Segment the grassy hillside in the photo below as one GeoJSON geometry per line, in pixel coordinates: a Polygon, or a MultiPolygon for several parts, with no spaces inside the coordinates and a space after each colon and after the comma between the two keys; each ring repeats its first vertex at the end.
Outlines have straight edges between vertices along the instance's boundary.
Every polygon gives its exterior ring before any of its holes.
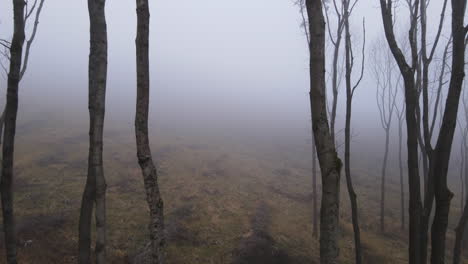
{"type": "MultiPolygon", "coordinates": [[[[159,165],[160,183],[165,204],[165,217],[168,243],[167,260],[170,264],[221,263],[318,263],[318,241],[312,234],[311,185],[310,154],[302,148],[288,148],[269,145],[238,144],[218,138],[184,137],[155,129],[151,138],[153,151],[159,165]]],[[[19,263],[76,263],[77,225],[81,198],[87,170],[87,123],[85,119],[76,122],[67,121],[42,112],[41,118],[19,121],[16,156],[15,205],[19,243],[19,263]]],[[[105,173],[107,180],[108,253],[111,263],[127,263],[145,245],[148,215],[141,174],[136,160],[132,125],[108,122],[105,137],[105,173]]],[[[354,176],[359,201],[365,263],[407,263],[406,233],[400,230],[399,184],[390,180],[388,184],[388,202],[385,235],[378,232],[379,192],[380,177],[371,174],[365,169],[354,169],[354,176]]],[[[354,256],[349,204],[343,180],[342,191],[342,216],[341,263],[353,263],[354,256]]],[[[458,201],[453,200],[449,233],[449,256],[452,250],[453,228],[459,214],[458,201]]],[[[0,254],[4,254],[4,241],[0,241],[0,254]]]]}

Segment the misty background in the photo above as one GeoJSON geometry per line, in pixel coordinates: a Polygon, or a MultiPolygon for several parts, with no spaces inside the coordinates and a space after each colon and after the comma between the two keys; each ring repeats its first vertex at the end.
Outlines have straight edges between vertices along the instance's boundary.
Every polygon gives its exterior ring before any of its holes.
{"type": "MultiPolygon", "coordinates": [[[[151,77],[150,122],[152,127],[181,136],[202,135],[207,138],[220,138],[248,144],[252,142],[282,146],[293,145],[310,152],[310,111],[308,95],[309,88],[307,43],[301,25],[299,10],[292,0],[255,0],[221,1],[217,0],[181,1],[162,0],[151,3],[150,48],[150,71],[151,77]]],[[[89,22],[86,1],[46,0],[37,36],[32,48],[28,70],[20,85],[19,121],[30,113],[53,111],[63,116],[64,123],[83,121],[82,134],[88,133],[87,118],[89,31],[89,22]]],[[[136,31],[135,1],[109,1],[106,6],[108,37],[108,68],[106,110],[106,122],[132,130],[136,95],[135,41],[136,31]]],[[[355,42],[356,72],[360,66],[361,24],[364,17],[366,21],[366,70],[363,81],[355,95],[353,103],[353,152],[357,153],[355,167],[371,164],[374,170],[380,169],[384,143],[375,96],[376,90],[369,56],[376,39],[384,35],[378,1],[361,0],[355,10],[351,25],[355,42]]],[[[0,37],[10,39],[12,32],[12,9],[10,1],[2,0],[0,11],[0,37]]],[[[432,1],[428,11],[429,23],[428,39],[432,39],[435,30],[433,26],[438,22],[441,2],[432,1]]],[[[390,178],[397,165],[397,121],[394,115],[390,156],[390,178]]],[[[337,118],[338,137],[342,137],[345,91],[341,87],[337,118]]],[[[5,103],[6,75],[2,74],[0,81],[0,105],[5,103]]],[[[396,19],[401,32],[405,34],[407,22],[396,19]]],[[[457,166],[458,148],[454,147],[455,158],[450,165],[457,166]]],[[[447,36],[442,36],[439,49],[445,45],[447,36]]],[[[159,140],[154,128],[149,137],[159,140]]],[[[408,12],[402,5],[399,12],[408,12]]],[[[332,26],[334,14],[330,14],[332,26]]]]}

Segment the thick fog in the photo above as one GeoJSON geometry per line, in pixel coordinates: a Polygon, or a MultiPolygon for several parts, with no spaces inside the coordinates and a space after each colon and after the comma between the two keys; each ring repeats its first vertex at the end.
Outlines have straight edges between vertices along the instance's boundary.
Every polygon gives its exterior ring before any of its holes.
{"type": "MultiPolygon", "coordinates": [[[[194,1],[188,0],[176,1],[163,0],[150,2],[151,14],[150,51],[151,75],[151,122],[153,126],[161,126],[179,133],[206,133],[221,134],[230,137],[266,139],[274,141],[287,139],[306,144],[310,141],[310,119],[308,93],[308,59],[306,39],[301,28],[301,19],[298,9],[291,0],[244,0],[232,1],[204,0],[194,1]]],[[[20,115],[38,108],[50,107],[62,112],[65,120],[71,121],[76,113],[85,117],[87,113],[87,68],[89,48],[89,23],[86,1],[46,0],[37,37],[33,45],[28,70],[20,88],[20,115]]],[[[136,91],[135,54],[136,17],[134,1],[107,1],[106,11],[108,31],[108,75],[106,120],[120,120],[123,126],[132,126],[136,91]]],[[[354,98],[353,127],[353,143],[355,148],[368,154],[381,152],[383,147],[383,131],[381,127],[375,97],[375,83],[373,79],[370,61],[370,51],[377,38],[383,35],[380,11],[375,0],[360,1],[353,15],[352,27],[355,44],[356,73],[360,68],[362,35],[361,20],[366,17],[366,69],[364,79],[354,98]]],[[[7,39],[11,37],[12,8],[10,1],[3,0],[0,9],[0,36],[7,39]]],[[[433,37],[440,10],[439,1],[432,1],[429,10],[431,19],[429,36],[433,37]]],[[[340,88],[340,103],[337,116],[337,131],[343,128],[345,90],[340,88]]],[[[406,33],[407,11],[402,5],[398,25],[402,34],[406,33]]],[[[6,77],[3,73],[0,83],[2,105],[4,102],[6,77]]],[[[445,45],[447,36],[443,35],[440,47],[445,45]]],[[[397,140],[395,132],[391,139],[397,140]]],[[[392,152],[393,160],[397,152],[392,152]]]]}

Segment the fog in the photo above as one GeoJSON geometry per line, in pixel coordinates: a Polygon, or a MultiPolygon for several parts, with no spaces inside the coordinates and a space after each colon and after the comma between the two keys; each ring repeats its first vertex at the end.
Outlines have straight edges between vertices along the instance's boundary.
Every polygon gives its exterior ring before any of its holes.
{"type": "MultiPolygon", "coordinates": [[[[183,135],[217,135],[244,140],[264,141],[273,143],[292,142],[306,146],[310,145],[310,112],[308,94],[308,61],[306,39],[300,26],[301,20],[298,9],[291,0],[221,1],[217,0],[183,1],[163,1],[151,2],[150,62],[151,80],[151,106],[150,121],[152,126],[183,135]]],[[[33,45],[28,71],[21,84],[20,93],[20,117],[43,108],[49,108],[63,114],[64,121],[73,122],[76,113],[83,118],[87,117],[87,69],[89,46],[89,23],[86,1],[47,0],[41,17],[38,35],[33,45]]],[[[134,1],[108,1],[106,11],[108,30],[108,78],[106,108],[106,120],[120,121],[123,127],[132,127],[133,123],[136,85],[135,58],[136,15],[134,1]]],[[[368,58],[364,79],[354,98],[353,127],[353,147],[372,162],[379,160],[384,141],[375,96],[375,86],[368,58]]],[[[359,3],[353,16],[352,27],[356,44],[356,60],[360,61],[359,47],[362,35],[361,20],[366,19],[367,57],[377,37],[383,37],[380,10],[375,1],[364,0],[359,3]]],[[[11,33],[12,10],[10,1],[3,1],[0,13],[0,36],[10,39],[11,33]]],[[[341,87],[337,118],[337,131],[343,128],[345,91],[341,87]]],[[[431,3],[429,17],[439,17],[440,3],[431,3]]],[[[3,73],[0,83],[2,97],[0,103],[4,103],[6,77],[3,73]]],[[[401,32],[406,32],[407,21],[400,19],[398,23],[401,32]]],[[[396,133],[392,133],[392,145],[396,147],[396,133]]],[[[402,17],[407,17],[403,6],[399,11],[402,17]]],[[[440,47],[445,44],[446,36],[442,36],[440,47]]],[[[397,153],[391,150],[391,159],[395,159],[397,153]]],[[[438,21],[428,21],[434,26],[438,21]]],[[[394,120],[393,127],[398,125],[394,120]]]]}

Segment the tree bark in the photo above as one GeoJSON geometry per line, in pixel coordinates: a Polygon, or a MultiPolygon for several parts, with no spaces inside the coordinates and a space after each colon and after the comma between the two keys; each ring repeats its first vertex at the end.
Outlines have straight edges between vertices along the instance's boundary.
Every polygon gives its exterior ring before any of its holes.
{"type": "Polygon", "coordinates": [[[320,260],[321,264],[338,264],[339,247],[338,243],[339,237],[339,202],[341,161],[338,157],[331,135],[327,115],[325,89],[325,26],[321,0],[307,0],[306,4],[309,22],[310,42],[310,100],[313,129],[318,158],[321,170],[322,180],[322,195],[320,219],[320,260]]]}
{"type": "Polygon", "coordinates": [[[6,110],[5,108],[2,112],[2,115],[0,117],[0,146],[2,143],[2,139],[3,131],[5,116],[6,110]]]}
{"type": "Polygon", "coordinates": [[[456,122],[464,77],[465,55],[465,45],[466,29],[464,23],[464,18],[467,0],[452,0],[452,17],[453,53],[452,59],[450,84],[445,106],[442,125],[434,152],[434,172],[436,210],[432,227],[431,239],[432,243],[431,254],[431,263],[435,264],[444,263],[445,259],[445,249],[446,235],[450,205],[453,194],[448,188],[447,183],[447,176],[451,150],[456,126],[456,122]]]}
{"type": "Polygon", "coordinates": [[[142,171],[146,193],[146,197],[150,212],[150,221],[149,228],[151,247],[152,251],[151,258],[151,263],[156,264],[160,264],[164,263],[164,251],[165,244],[163,210],[163,202],[158,185],[158,177],[156,168],[153,162],[148,136],[148,121],[150,84],[149,69],[149,24],[150,16],[148,4],[148,0],[136,0],[137,9],[137,26],[136,49],[137,81],[137,101],[136,106],[135,129],[138,161],[142,171]]]}
{"type": "Polygon", "coordinates": [[[89,81],[89,102],[88,106],[90,119],[89,140],[88,172],[86,184],[82,199],[79,224],[79,250],[78,261],[80,264],[91,263],[90,257],[91,253],[91,221],[93,205],[96,205],[95,213],[96,229],[96,244],[95,249],[96,263],[101,264],[106,262],[106,205],[105,201],[106,185],[103,166],[103,134],[105,111],[105,103],[107,72],[107,29],[105,15],[105,0],[88,0],[88,7],[90,23],[90,47],[88,75],[89,81]]]}
{"type": "Polygon", "coordinates": [[[312,188],[313,210],[313,234],[314,238],[319,236],[318,223],[318,212],[317,189],[317,155],[314,137],[312,131],[312,176],[313,184],[312,188]]]}
{"type": "Polygon", "coordinates": [[[403,123],[402,125],[403,120],[400,116],[400,114],[398,114],[399,118],[398,135],[399,140],[398,149],[399,169],[400,181],[400,193],[401,213],[401,229],[404,230],[405,228],[405,202],[404,183],[403,162],[402,157],[402,147],[403,127],[402,129],[403,123]]]}
{"type": "Polygon", "coordinates": [[[345,62],[346,75],[345,73],[346,81],[346,107],[345,142],[345,173],[348,193],[350,199],[352,218],[355,248],[355,264],[362,264],[362,250],[358,214],[358,207],[356,194],[353,186],[351,172],[351,162],[350,158],[351,148],[351,128],[352,106],[352,102],[354,91],[361,80],[363,75],[364,69],[365,32],[364,29],[364,40],[362,52],[363,59],[362,62],[361,76],[354,87],[352,87],[351,78],[354,60],[352,53],[352,48],[349,18],[350,16],[350,0],[345,0],[343,1],[345,13],[344,19],[345,31],[345,62]]]}
{"type": "Polygon", "coordinates": [[[455,230],[455,235],[456,235],[455,239],[455,243],[453,255],[453,264],[459,264],[460,262],[461,254],[463,243],[463,238],[465,231],[466,224],[468,220],[468,200],[467,200],[463,209],[463,211],[462,215],[459,220],[459,221],[455,230]]]}
{"type": "MultiPolygon", "coordinates": [[[[407,137],[408,159],[408,178],[410,194],[409,201],[409,264],[422,264],[420,256],[421,248],[420,239],[421,229],[420,224],[421,220],[422,208],[418,162],[418,127],[416,117],[416,106],[418,105],[417,94],[415,86],[414,74],[418,59],[418,54],[415,35],[415,31],[417,26],[417,14],[412,16],[410,30],[408,35],[411,49],[411,54],[412,66],[408,65],[404,56],[396,41],[393,26],[392,14],[393,8],[393,4],[392,0],[380,0],[381,11],[385,34],[391,51],[397,63],[404,80],[406,107],[407,137]]],[[[416,14],[419,4],[419,0],[416,0],[414,4],[416,14]]]]}
{"type": "Polygon", "coordinates": [[[3,220],[3,226],[5,237],[6,260],[8,264],[17,264],[16,242],[16,235],[13,205],[13,180],[14,174],[13,170],[14,158],[14,145],[16,129],[16,124],[18,105],[18,95],[23,48],[25,36],[24,30],[25,26],[24,19],[24,14],[25,2],[22,0],[13,0],[14,22],[14,30],[13,37],[10,48],[10,67],[8,75],[7,98],[5,111],[4,134],[2,168],[2,177],[0,187],[2,204],[3,220]]]}

